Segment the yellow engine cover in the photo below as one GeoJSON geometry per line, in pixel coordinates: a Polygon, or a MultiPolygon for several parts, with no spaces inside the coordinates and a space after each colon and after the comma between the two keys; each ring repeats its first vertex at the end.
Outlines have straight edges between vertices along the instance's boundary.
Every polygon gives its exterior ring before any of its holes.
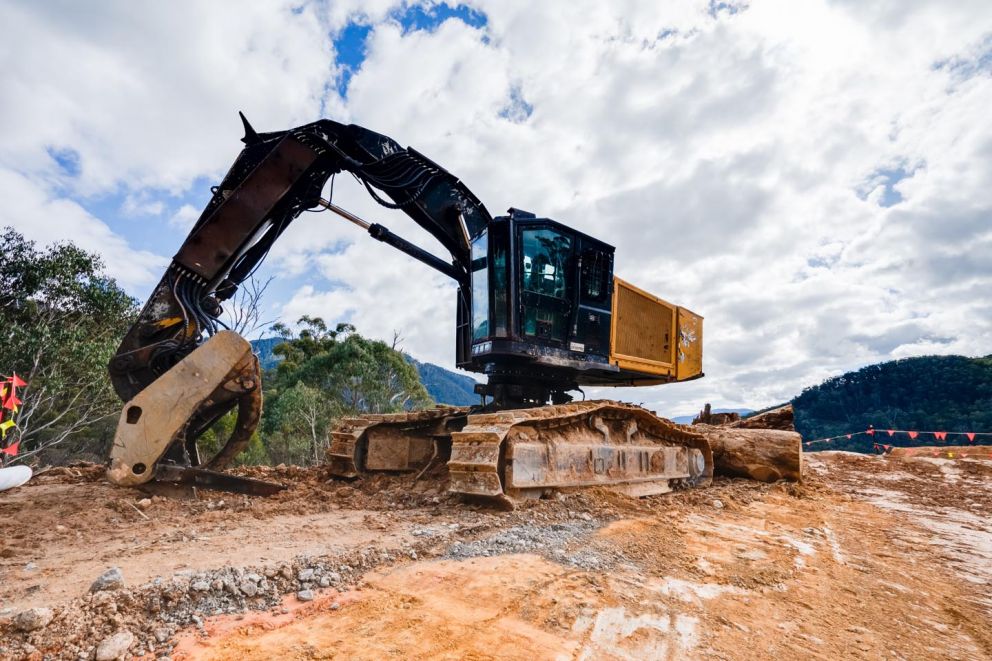
{"type": "Polygon", "coordinates": [[[655,383],[696,378],[702,375],[702,340],[703,318],[687,309],[669,303],[619,278],[614,278],[614,289],[611,331],[610,362],[622,369],[650,375],[655,383]]]}

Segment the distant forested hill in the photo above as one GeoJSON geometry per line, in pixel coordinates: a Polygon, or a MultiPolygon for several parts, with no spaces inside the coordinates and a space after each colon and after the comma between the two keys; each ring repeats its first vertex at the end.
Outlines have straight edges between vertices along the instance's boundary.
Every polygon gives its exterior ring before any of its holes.
{"type": "Polygon", "coordinates": [[[263,371],[271,369],[275,367],[282,358],[274,354],[273,349],[279,344],[285,341],[283,338],[275,337],[267,338],[253,340],[250,342],[254,351],[259,357],[260,365],[263,371]]]}
{"type": "Polygon", "coordinates": [[[417,368],[422,382],[436,403],[460,406],[468,406],[480,403],[480,398],[474,391],[475,380],[468,376],[454,372],[430,363],[422,363],[408,356],[409,361],[417,368]]]}
{"type": "MultiPolygon", "coordinates": [[[[476,381],[468,376],[454,372],[430,363],[422,363],[408,356],[408,360],[415,366],[418,371],[421,381],[433,400],[438,403],[461,406],[478,404],[480,400],[473,390],[476,381]]],[[[262,369],[266,370],[274,368],[281,358],[273,353],[274,347],[285,340],[274,337],[254,340],[251,343],[259,358],[262,369]]]]}
{"type": "MultiPolygon", "coordinates": [[[[992,430],[992,355],[981,358],[969,358],[961,356],[930,356],[905,359],[873,365],[830,379],[819,385],[807,389],[793,400],[796,427],[806,441],[864,430],[871,424],[880,429],[889,429],[980,432],[992,430]]],[[[871,439],[862,435],[851,440],[843,439],[808,449],[840,449],[862,451],[871,451],[871,439]]],[[[913,443],[905,434],[883,441],[897,445],[925,445],[934,443],[933,437],[919,438],[913,443]]]]}

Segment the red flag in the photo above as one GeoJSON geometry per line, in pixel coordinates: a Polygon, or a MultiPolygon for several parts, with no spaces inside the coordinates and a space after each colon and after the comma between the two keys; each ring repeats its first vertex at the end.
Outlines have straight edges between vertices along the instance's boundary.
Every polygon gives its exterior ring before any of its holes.
{"type": "Polygon", "coordinates": [[[846,437],[847,439],[851,439],[852,437],[852,435],[851,434],[847,434],[846,437]]]}
{"type": "Polygon", "coordinates": [[[888,434],[890,437],[894,435],[894,430],[888,429],[890,430],[886,430],[888,434]]]}
{"type": "Polygon", "coordinates": [[[916,431],[909,431],[908,434],[911,439],[913,439],[917,438],[918,434],[918,432],[916,431]]]}
{"type": "Polygon", "coordinates": [[[974,442],[975,434],[974,432],[970,432],[966,433],[966,435],[970,443],[971,442],[974,442]]]}
{"type": "Polygon", "coordinates": [[[16,456],[18,452],[20,440],[11,444],[10,446],[0,449],[0,454],[6,454],[12,456],[16,456]]]}
{"type": "Polygon", "coordinates": [[[874,436],[875,430],[872,428],[868,428],[865,433],[870,436],[874,436]]]}
{"type": "Polygon", "coordinates": [[[14,373],[10,380],[10,381],[14,387],[23,387],[27,385],[27,383],[21,379],[14,373]]]}
{"type": "Polygon", "coordinates": [[[941,440],[942,441],[946,439],[947,433],[948,432],[940,431],[936,431],[938,432],[934,432],[934,435],[937,440],[941,440]]]}
{"type": "Polygon", "coordinates": [[[22,403],[20,399],[16,397],[16,395],[12,394],[4,400],[2,404],[2,408],[13,410],[15,409],[22,403]]]}

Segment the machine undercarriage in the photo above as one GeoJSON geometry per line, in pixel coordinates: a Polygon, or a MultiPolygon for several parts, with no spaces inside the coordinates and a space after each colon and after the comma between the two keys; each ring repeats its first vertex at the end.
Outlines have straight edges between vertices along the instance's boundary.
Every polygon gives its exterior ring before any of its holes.
{"type": "Polygon", "coordinates": [[[433,465],[446,464],[450,492],[511,503],[521,499],[542,497],[554,491],[588,487],[606,487],[638,497],[709,484],[713,473],[712,453],[704,437],[638,406],[605,400],[490,412],[475,411],[465,408],[437,408],[426,411],[347,418],[332,432],[329,454],[331,474],[350,479],[367,472],[386,471],[426,473],[433,465]]]}

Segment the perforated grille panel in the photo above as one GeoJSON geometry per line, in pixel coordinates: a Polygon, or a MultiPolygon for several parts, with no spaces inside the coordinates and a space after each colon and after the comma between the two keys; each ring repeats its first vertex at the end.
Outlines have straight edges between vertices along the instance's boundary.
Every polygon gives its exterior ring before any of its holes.
{"type": "Polygon", "coordinates": [[[619,279],[615,279],[615,302],[613,350],[614,357],[637,360],[650,364],[658,364],[671,365],[673,361],[673,335],[675,320],[675,307],[645,293],[619,279]]]}

